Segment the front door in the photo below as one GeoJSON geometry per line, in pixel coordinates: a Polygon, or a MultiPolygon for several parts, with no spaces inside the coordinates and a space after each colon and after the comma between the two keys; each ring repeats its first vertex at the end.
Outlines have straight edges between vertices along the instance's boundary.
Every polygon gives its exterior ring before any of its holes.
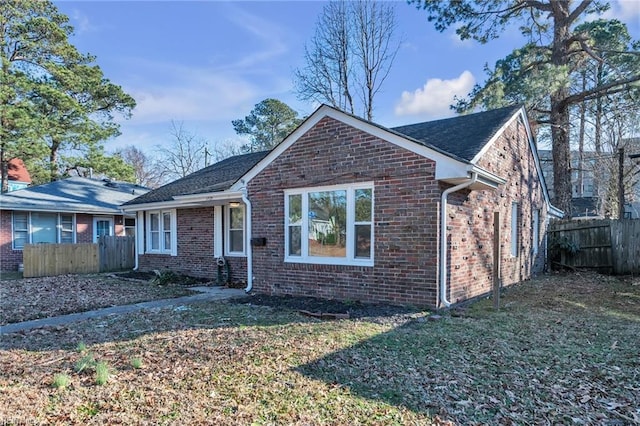
{"type": "Polygon", "coordinates": [[[112,217],[94,217],[94,223],[93,230],[94,228],[93,237],[94,244],[98,242],[98,238],[103,235],[110,236],[114,235],[114,222],[112,217]]]}

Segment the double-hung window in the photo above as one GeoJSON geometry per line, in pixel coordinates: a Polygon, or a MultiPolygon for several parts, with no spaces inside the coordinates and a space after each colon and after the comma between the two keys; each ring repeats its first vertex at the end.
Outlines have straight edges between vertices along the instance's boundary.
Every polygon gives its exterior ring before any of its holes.
{"type": "Polygon", "coordinates": [[[25,212],[19,212],[15,211],[13,214],[13,248],[20,250],[24,248],[24,245],[30,242],[29,235],[29,213],[25,212]]]}
{"type": "Polygon", "coordinates": [[[73,215],[69,214],[60,214],[60,218],[59,233],[60,237],[59,239],[60,243],[74,243],[74,232],[73,215]]]}
{"type": "Polygon", "coordinates": [[[40,243],[75,243],[75,237],[74,215],[70,214],[41,212],[24,212],[14,211],[12,221],[13,243],[13,249],[22,250],[25,244],[31,243],[35,244],[40,243]]]}
{"type": "Polygon", "coordinates": [[[176,254],[176,214],[175,210],[168,210],[166,211],[153,211],[147,212],[146,228],[147,230],[147,252],[154,253],[165,253],[176,254]]]}
{"type": "Polygon", "coordinates": [[[373,206],[374,200],[372,183],[290,190],[285,192],[285,260],[289,262],[328,264],[360,265],[373,266],[373,206]]]}
{"type": "Polygon", "coordinates": [[[245,256],[245,210],[244,205],[237,203],[239,204],[232,204],[227,207],[226,222],[226,243],[225,247],[226,255],[235,256],[245,256]]]}

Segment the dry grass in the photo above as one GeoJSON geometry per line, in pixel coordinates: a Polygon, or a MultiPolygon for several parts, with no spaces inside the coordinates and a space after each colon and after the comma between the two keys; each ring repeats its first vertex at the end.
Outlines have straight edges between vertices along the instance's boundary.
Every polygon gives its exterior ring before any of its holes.
{"type": "Polygon", "coordinates": [[[295,310],[229,302],[203,303],[78,323],[64,327],[3,336],[0,357],[0,423],[28,421],[46,424],[291,424],[315,425],[344,424],[521,424],[638,424],[640,420],[640,362],[637,343],[640,332],[640,282],[583,274],[549,276],[514,287],[504,294],[502,310],[494,313],[488,300],[430,322],[420,310],[393,316],[361,316],[356,319],[324,322],[299,315],[295,310]],[[111,368],[109,382],[99,387],[91,376],[75,372],[74,364],[87,354],[76,349],[81,341],[97,362],[104,362],[111,368]],[[64,389],[51,386],[57,374],[69,375],[69,383],[64,389]],[[132,367],[132,358],[140,358],[142,368],[132,367]]]}

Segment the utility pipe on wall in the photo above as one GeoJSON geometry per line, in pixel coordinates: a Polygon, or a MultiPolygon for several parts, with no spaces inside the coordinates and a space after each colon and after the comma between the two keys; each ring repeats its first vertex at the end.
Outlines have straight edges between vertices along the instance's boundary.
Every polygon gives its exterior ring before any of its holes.
{"type": "Polygon", "coordinates": [[[247,191],[246,186],[241,191],[242,195],[242,199],[246,207],[245,211],[246,217],[246,229],[247,229],[245,241],[247,253],[247,285],[244,291],[248,293],[252,290],[253,284],[252,261],[252,247],[251,243],[252,233],[251,234],[252,226],[252,207],[247,195],[247,191]]]}
{"type": "Polygon", "coordinates": [[[473,172],[471,178],[467,181],[447,189],[443,191],[441,199],[440,226],[440,302],[446,307],[450,307],[451,303],[447,298],[447,256],[448,252],[447,245],[447,199],[449,194],[471,186],[477,181],[477,173],[473,172]]]}

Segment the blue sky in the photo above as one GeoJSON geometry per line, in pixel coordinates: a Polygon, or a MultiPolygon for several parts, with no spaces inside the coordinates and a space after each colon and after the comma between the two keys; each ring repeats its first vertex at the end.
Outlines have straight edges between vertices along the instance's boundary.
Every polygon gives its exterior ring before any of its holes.
{"type": "MultiPolygon", "coordinates": [[[[122,135],[104,144],[108,151],[133,144],[151,155],[156,146],[170,143],[171,120],[184,123],[184,128],[214,144],[240,141],[233,130],[231,120],[245,117],[256,104],[266,98],[280,99],[304,115],[311,114],[317,105],[298,101],[293,91],[293,70],[303,65],[304,45],[313,35],[315,23],[324,3],[313,1],[263,2],[171,1],[55,1],[59,10],[70,17],[75,33],[71,41],[83,52],[95,55],[107,78],[120,85],[137,100],[137,106],[130,120],[120,120],[122,135]]],[[[386,126],[391,126],[445,117],[452,114],[448,108],[455,94],[463,96],[477,83],[484,81],[484,64],[490,65],[523,43],[516,29],[508,30],[501,38],[483,46],[471,41],[460,42],[452,31],[437,33],[424,13],[399,0],[396,4],[398,32],[402,42],[392,69],[375,101],[374,121],[386,126]]],[[[611,15],[626,22],[634,39],[640,38],[640,1],[636,0],[613,1],[611,15]]]]}

